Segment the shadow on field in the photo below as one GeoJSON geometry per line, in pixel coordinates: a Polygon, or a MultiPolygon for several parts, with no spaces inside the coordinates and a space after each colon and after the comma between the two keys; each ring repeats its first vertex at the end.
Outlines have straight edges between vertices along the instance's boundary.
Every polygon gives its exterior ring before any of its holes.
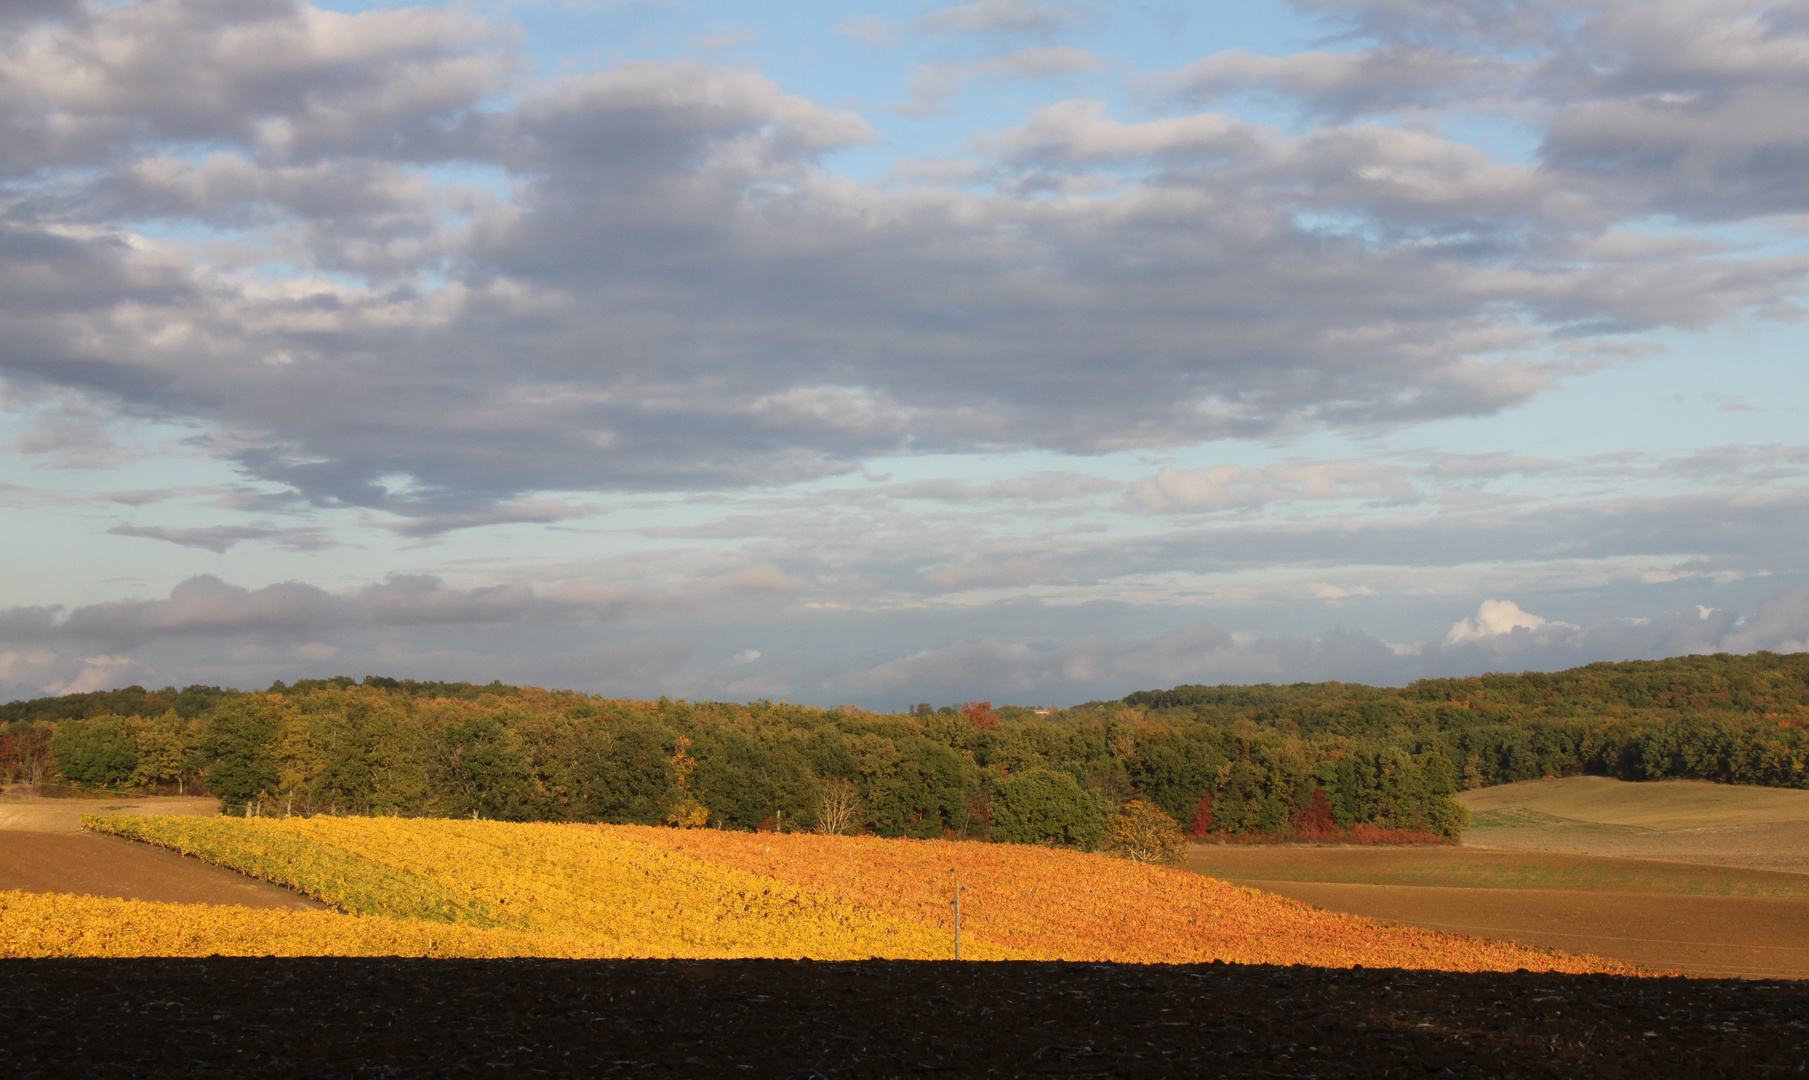
{"type": "Polygon", "coordinates": [[[1695,1077],[1803,1075],[1809,1051],[1809,988],[1796,983],[1226,966],[1148,966],[1047,963],[304,959],[211,958],[178,960],[0,960],[0,1014],[5,1017],[4,1061],[9,1076],[384,1076],[880,1077],[921,1075],[1054,1077],[1278,1076],[1695,1077]]]}

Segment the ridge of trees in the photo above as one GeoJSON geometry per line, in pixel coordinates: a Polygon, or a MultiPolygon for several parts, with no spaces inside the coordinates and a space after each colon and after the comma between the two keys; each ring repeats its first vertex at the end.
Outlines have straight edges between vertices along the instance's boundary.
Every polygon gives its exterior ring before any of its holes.
{"type": "Polygon", "coordinates": [[[1809,655],[1760,653],[1593,665],[1569,671],[1425,680],[1398,689],[1336,683],[1242,686],[1180,686],[1057,710],[972,703],[891,714],[775,703],[635,701],[529,687],[348,677],[280,684],[253,693],[205,686],[119,689],[0,705],[0,778],[101,788],[212,792],[234,813],[355,813],[684,824],[743,829],[863,831],[890,836],[949,836],[1094,847],[1109,835],[1107,820],[1132,801],[1159,808],[1195,837],[1451,838],[1468,822],[1455,792],[1490,784],[1586,772],[1637,780],[1681,777],[1782,786],[1809,786],[1809,655]]]}

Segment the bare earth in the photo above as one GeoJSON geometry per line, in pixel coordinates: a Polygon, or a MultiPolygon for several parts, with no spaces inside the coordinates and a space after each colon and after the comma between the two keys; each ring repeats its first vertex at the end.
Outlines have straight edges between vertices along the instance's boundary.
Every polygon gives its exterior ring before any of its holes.
{"type": "Polygon", "coordinates": [[[1682,781],[1634,784],[1597,777],[1574,777],[1487,788],[1460,795],[1476,819],[1458,847],[1195,846],[1189,868],[1331,909],[1434,928],[1600,955],[1700,975],[1809,978],[1809,792],[1682,781]]]}
{"type": "Polygon", "coordinates": [[[380,1076],[394,1080],[453,1077],[807,1078],[861,1080],[898,1077],[1109,1078],[1113,1080],[1462,1077],[1477,1080],[1710,1080],[1798,1076],[1809,1051],[1809,985],[1585,976],[1261,967],[899,961],[610,961],[213,958],[185,960],[0,960],[0,1016],[8,1017],[0,1074],[22,1077],[199,1078],[380,1076]]]}
{"type": "Polygon", "coordinates": [[[98,813],[215,816],[221,811],[219,801],[213,798],[154,796],[107,796],[103,798],[49,798],[9,793],[0,796],[0,831],[79,832],[81,815],[98,813]]]}
{"type": "Polygon", "coordinates": [[[219,803],[214,799],[149,797],[104,800],[28,798],[8,795],[0,798],[0,890],[77,894],[163,902],[228,904],[248,907],[320,910],[325,906],[298,894],[173,852],[79,830],[79,816],[87,812],[217,815],[219,803]]]}
{"type": "Polygon", "coordinates": [[[1616,958],[1660,970],[1676,970],[1698,975],[1751,978],[1809,978],[1809,900],[1620,894],[1581,891],[1411,887],[1357,884],[1246,880],[1245,884],[1329,909],[1447,931],[1616,958]]]}

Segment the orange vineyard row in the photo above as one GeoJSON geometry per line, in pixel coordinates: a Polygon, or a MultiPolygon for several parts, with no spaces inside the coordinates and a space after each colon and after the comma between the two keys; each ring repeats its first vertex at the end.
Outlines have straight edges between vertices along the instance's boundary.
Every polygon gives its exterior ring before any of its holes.
{"type": "Polygon", "coordinates": [[[180,850],[296,888],[351,914],[263,912],[12,894],[0,899],[0,955],[193,955],[199,953],[740,957],[947,958],[952,950],[952,869],[965,885],[963,957],[1149,963],[1227,962],[1411,968],[1633,973],[1622,963],[1398,926],[1331,912],[1197,875],[1095,855],[1025,846],[621,826],[556,825],[383,818],[266,820],[132,817],[88,820],[90,826],[180,850]],[[35,953],[22,926],[51,943],[35,953]]]}

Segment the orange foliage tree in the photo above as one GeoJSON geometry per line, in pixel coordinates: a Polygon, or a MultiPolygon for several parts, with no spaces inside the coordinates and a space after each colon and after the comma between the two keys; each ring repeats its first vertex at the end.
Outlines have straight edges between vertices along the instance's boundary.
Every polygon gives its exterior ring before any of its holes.
{"type": "Polygon", "coordinates": [[[1001,719],[988,702],[970,702],[963,705],[960,710],[961,714],[977,730],[997,729],[1001,719]]]}

